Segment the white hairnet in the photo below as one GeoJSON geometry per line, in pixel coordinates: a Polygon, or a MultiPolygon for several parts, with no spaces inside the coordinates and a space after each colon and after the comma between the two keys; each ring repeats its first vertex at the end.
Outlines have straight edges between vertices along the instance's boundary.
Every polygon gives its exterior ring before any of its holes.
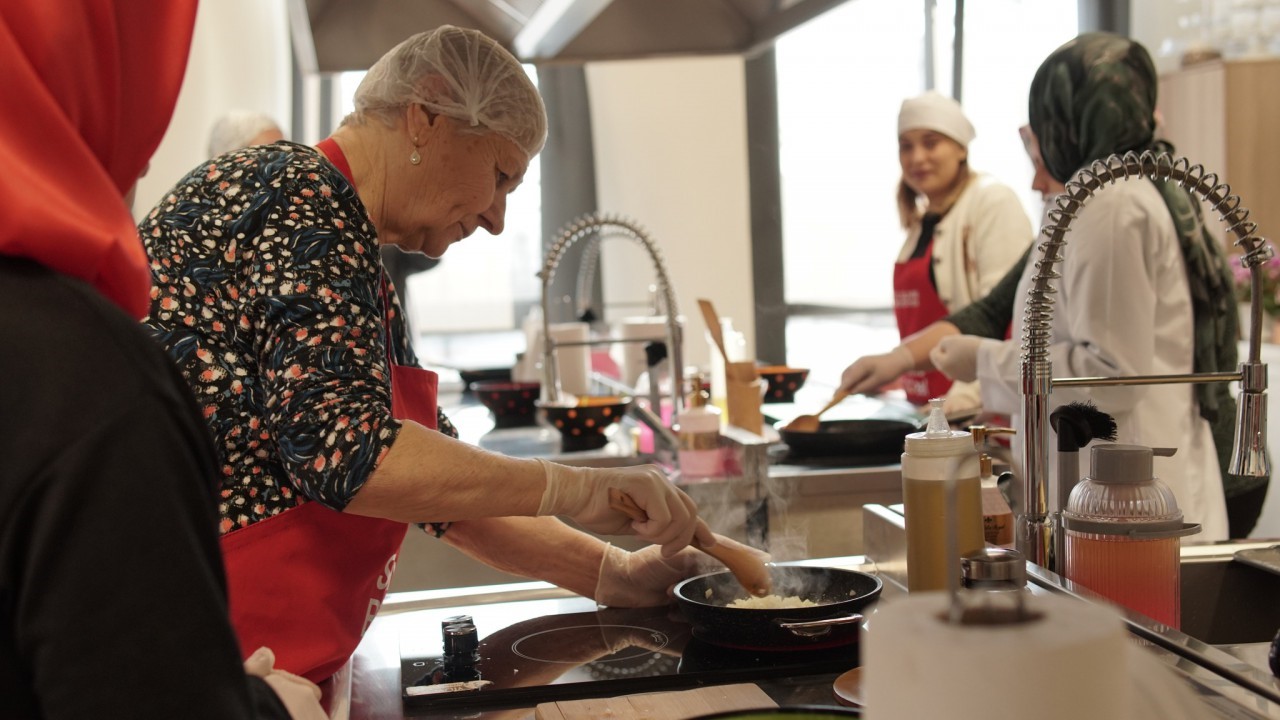
{"type": "Polygon", "coordinates": [[[445,25],[431,31],[417,34],[399,44],[376,62],[355,91],[354,104],[357,113],[372,113],[388,118],[386,111],[421,104],[431,111],[456,119],[474,128],[482,128],[505,136],[534,157],[541,149],[547,135],[547,120],[542,100],[518,60],[497,42],[478,31],[445,25]]]}
{"type": "Polygon", "coordinates": [[[277,123],[267,114],[252,111],[238,110],[227,113],[216,121],[211,130],[208,151],[211,158],[227,152],[245,147],[258,135],[269,130],[279,130],[277,123]]]}

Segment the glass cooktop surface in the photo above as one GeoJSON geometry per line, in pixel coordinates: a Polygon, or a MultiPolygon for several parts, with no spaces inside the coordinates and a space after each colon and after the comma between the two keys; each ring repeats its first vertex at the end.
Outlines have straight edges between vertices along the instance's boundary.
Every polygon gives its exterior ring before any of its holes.
{"type": "Polygon", "coordinates": [[[606,696],[758,679],[838,673],[859,665],[857,644],[818,649],[801,645],[774,651],[749,651],[723,648],[692,637],[690,626],[676,606],[642,609],[597,608],[590,600],[575,598],[514,602],[423,612],[422,633],[401,639],[401,685],[405,704],[423,709],[513,705],[587,697],[606,696]],[[467,619],[476,628],[473,634],[466,625],[467,619]]]}

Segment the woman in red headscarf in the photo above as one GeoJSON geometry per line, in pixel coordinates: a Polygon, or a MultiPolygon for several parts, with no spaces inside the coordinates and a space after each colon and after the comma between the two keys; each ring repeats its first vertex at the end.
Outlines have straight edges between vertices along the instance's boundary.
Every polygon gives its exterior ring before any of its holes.
{"type": "Polygon", "coordinates": [[[225,581],[217,540],[213,449],[182,377],[137,322],[149,307],[149,267],[125,199],[158,144],[170,118],[184,73],[196,8],[189,0],[83,0],[73,4],[17,0],[0,3],[0,93],[7,105],[0,117],[0,358],[0,459],[0,716],[22,718],[231,718],[324,716],[315,685],[273,670],[270,651],[256,654],[243,666],[227,612],[225,581]]]}

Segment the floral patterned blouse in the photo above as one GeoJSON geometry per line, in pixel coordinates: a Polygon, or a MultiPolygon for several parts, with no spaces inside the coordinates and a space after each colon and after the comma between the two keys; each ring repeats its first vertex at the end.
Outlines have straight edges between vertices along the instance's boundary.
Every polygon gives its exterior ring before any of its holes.
{"type": "MultiPolygon", "coordinates": [[[[283,142],[229,153],[202,164],[181,180],[138,226],[150,259],[153,281],[151,310],[146,322],[190,383],[214,438],[221,464],[220,527],[223,534],[275,515],[308,499],[342,511],[394,443],[402,424],[392,417],[389,356],[398,364],[416,364],[399,302],[382,269],[376,232],[352,185],[314,148],[283,142]]],[[[455,437],[457,432],[441,413],[439,429],[455,437]]],[[[438,535],[446,525],[429,528],[438,535]]]]}

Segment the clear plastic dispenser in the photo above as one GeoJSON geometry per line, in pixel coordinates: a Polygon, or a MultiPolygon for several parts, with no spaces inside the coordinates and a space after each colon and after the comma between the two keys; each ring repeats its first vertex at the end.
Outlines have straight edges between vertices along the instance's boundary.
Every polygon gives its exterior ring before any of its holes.
{"type": "Polygon", "coordinates": [[[947,561],[947,480],[955,479],[955,545],[960,557],[984,548],[983,517],[978,457],[971,433],[951,429],[942,410],[942,399],[930,400],[931,409],[926,431],[907,435],[902,460],[903,491],[906,523],[908,588],[910,592],[947,589],[950,578],[958,577],[960,569],[947,561]]]}
{"type": "Polygon", "coordinates": [[[1174,451],[1136,445],[1108,444],[1091,447],[1091,473],[1072,490],[1062,521],[1066,532],[1064,576],[1107,598],[1175,629],[1180,625],[1180,576],[1179,563],[1180,537],[1200,532],[1200,525],[1184,523],[1182,513],[1170,488],[1153,475],[1153,454],[1172,455],[1174,451]]]}

